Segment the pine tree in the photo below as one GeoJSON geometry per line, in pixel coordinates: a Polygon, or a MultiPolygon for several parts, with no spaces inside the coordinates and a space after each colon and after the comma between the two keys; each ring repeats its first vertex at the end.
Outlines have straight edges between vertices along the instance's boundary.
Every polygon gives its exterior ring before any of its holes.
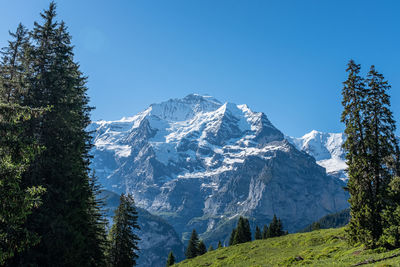
{"type": "MultiPolygon", "coordinates": [[[[383,212],[386,218],[382,218],[382,210],[389,209],[391,214],[395,213],[396,205],[392,205],[393,202],[390,195],[393,190],[393,178],[398,172],[398,153],[399,149],[397,140],[395,135],[396,127],[392,112],[390,110],[390,98],[387,92],[391,87],[384,79],[383,75],[377,72],[372,65],[367,77],[366,82],[368,86],[366,99],[365,118],[365,126],[366,130],[365,139],[366,145],[368,149],[368,155],[370,170],[369,175],[373,199],[371,207],[372,213],[375,215],[371,221],[371,232],[373,237],[373,241],[377,243],[387,226],[382,220],[386,220],[388,213],[383,212]]],[[[390,245],[398,246],[399,241],[392,241],[390,245]]]]}
{"type": "Polygon", "coordinates": [[[193,229],[185,254],[187,259],[193,258],[197,256],[198,254],[199,239],[197,233],[195,229],[193,229]]]}
{"type": "Polygon", "coordinates": [[[218,249],[223,247],[221,241],[218,241],[218,246],[217,247],[218,249]]]}
{"type": "Polygon", "coordinates": [[[198,243],[197,255],[199,256],[205,254],[207,251],[206,245],[204,244],[203,240],[200,240],[199,245],[198,243]]]}
{"type": "Polygon", "coordinates": [[[40,146],[44,148],[23,176],[23,183],[26,187],[41,185],[48,190],[43,197],[43,204],[28,217],[27,227],[30,231],[38,233],[41,237],[40,243],[18,256],[18,265],[77,266],[100,265],[104,264],[103,245],[104,230],[98,226],[96,220],[101,216],[98,211],[90,183],[90,160],[91,138],[86,129],[90,122],[89,114],[92,108],[88,104],[86,81],[73,57],[73,48],[65,24],[54,19],[56,15],[54,1],[42,15],[43,24],[35,23],[34,29],[30,34],[32,43],[24,46],[24,52],[26,63],[21,73],[25,73],[23,81],[24,90],[16,90],[12,97],[19,100],[21,105],[39,109],[51,107],[49,111],[39,117],[29,121],[28,130],[24,134],[26,138],[35,138],[40,146]]]}
{"type": "Polygon", "coordinates": [[[210,245],[207,251],[209,252],[214,250],[214,249],[212,245],[210,245]]]}
{"type": "Polygon", "coordinates": [[[365,244],[369,243],[374,240],[370,228],[373,215],[371,205],[373,191],[371,185],[368,181],[369,170],[367,154],[367,150],[365,144],[365,111],[365,104],[366,92],[364,79],[359,74],[361,67],[351,59],[346,70],[348,73],[348,78],[344,83],[344,87],[342,91],[343,98],[342,103],[344,107],[342,114],[341,121],[345,123],[345,127],[346,140],[343,146],[346,151],[346,162],[348,166],[348,172],[349,180],[346,188],[350,194],[349,202],[351,207],[350,211],[351,217],[350,221],[346,229],[350,243],[361,242],[365,244]]]}
{"type": "Polygon", "coordinates": [[[271,220],[270,224],[268,228],[265,224],[263,230],[263,235],[262,233],[263,239],[264,239],[272,237],[276,237],[284,235],[285,233],[283,230],[282,220],[278,219],[276,215],[274,214],[272,221],[271,220]]]}
{"type": "Polygon", "coordinates": [[[263,226],[262,237],[263,239],[267,239],[268,237],[268,231],[269,233],[268,228],[268,226],[266,225],[263,226]]]}
{"type": "Polygon", "coordinates": [[[270,237],[275,237],[279,236],[279,225],[278,220],[275,214],[274,214],[273,218],[268,228],[268,232],[267,236],[270,237]]]}
{"type": "Polygon", "coordinates": [[[259,227],[257,226],[256,225],[255,236],[255,240],[259,240],[262,239],[262,234],[259,227]]]}
{"type": "Polygon", "coordinates": [[[135,230],[139,230],[140,228],[137,222],[138,217],[134,202],[132,195],[128,194],[125,195],[121,194],[120,203],[115,213],[113,220],[113,225],[110,231],[109,236],[110,247],[107,253],[108,257],[108,265],[114,267],[134,266],[138,257],[137,252],[139,250],[138,246],[138,242],[140,239],[134,232],[135,230]]]}
{"type": "Polygon", "coordinates": [[[248,219],[245,218],[241,216],[238,221],[237,228],[236,227],[235,234],[233,240],[233,245],[241,243],[243,243],[251,241],[251,235],[250,225],[248,219]]]}
{"type": "Polygon", "coordinates": [[[167,262],[166,265],[167,267],[171,266],[175,264],[175,258],[172,251],[171,251],[168,256],[167,262]]]}

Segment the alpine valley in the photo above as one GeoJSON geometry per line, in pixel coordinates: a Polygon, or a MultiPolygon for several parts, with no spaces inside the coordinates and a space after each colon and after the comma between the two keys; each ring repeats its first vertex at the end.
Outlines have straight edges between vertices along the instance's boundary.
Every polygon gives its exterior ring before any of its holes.
{"type": "MultiPolygon", "coordinates": [[[[347,193],[342,189],[346,182],[342,134],[330,134],[313,131],[300,138],[288,137],[274,127],[265,114],[253,111],[247,106],[221,102],[212,97],[192,94],[180,99],[173,99],[157,104],[153,104],[139,114],[116,121],[98,121],[91,124],[88,129],[93,132],[93,167],[101,185],[111,194],[129,192],[133,193],[140,214],[149,219],[148,227],[142,229],[147,240],[158,239],[164,242],[145,242],[143,254],[150,255],[162,246],[181,256],[183,243],[194,228],[206,244],[216,246],[219,240],[226,244],[239,215],[249,218],[253,231],[256,224],[260,226],[270,222],[275,213],[283,222],[285,230],[295,232],[324,216],[348,208],[347,193]],[[160,238],[160,233],[153,229],[156,224],[163,227],[170,238],[160,238]]],[[[164,266],[165,261],[153,256],[152,266],[164,266]]],[[[163,251],[160,258],[166,259],[168,253],[163,251]]]]}

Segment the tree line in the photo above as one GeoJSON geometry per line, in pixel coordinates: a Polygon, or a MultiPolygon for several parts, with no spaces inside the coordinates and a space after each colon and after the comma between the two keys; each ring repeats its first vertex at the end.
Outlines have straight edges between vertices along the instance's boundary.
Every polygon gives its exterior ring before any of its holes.
{"type": "Polygon", "coordinates": [[[65,23],[56,20],[56,6],[54,2],[41,14],[42,22],[35,22],[33,29],[29,30],[20,24],[14,32],[10,33],[11,39],[6,47],[1,50],[0,77],[0,265],[17,266],[131,266],[135,263],[138,238],[131,230],[138,229],[136,213],[132,196],[123,194],[108,239],[102,200],[97,197],[100,190],[94,175],[90,170],[91,156],[89,152],[92,147],[90,133],[85,130],[90,122],[90,112],[93,108],[89,106],[89,99],[87,95],[87,79],[80,70],[80,66],[74,59],[73,46],[65,23]]]}

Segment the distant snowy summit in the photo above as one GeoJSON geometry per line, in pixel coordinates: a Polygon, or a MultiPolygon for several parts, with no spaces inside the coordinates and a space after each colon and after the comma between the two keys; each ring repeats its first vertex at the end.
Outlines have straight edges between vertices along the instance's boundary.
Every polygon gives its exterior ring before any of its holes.
{"type": "Polygon", "coordinates": [[[348,178],[345,169],[347,168],[347,164],[345,162],[345,152],[342,146],[345,140],[344,133],[327,133],[319,132],[314,130],[309,133],[299,138],[286,136],[286,138],[300,150],[305,152],[310,155],[314,157],[319,165],[325,168],[328,174],[336,177],[346,182],[347,182],[348,178]]]}

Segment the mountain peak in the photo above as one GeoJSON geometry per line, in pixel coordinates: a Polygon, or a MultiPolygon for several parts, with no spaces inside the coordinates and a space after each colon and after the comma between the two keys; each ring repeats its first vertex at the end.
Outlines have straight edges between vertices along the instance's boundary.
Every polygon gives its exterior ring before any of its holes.
{"type": "Polygon", "coordinates": [[[222,103],[218,100],[212,96],[208,95],[202,95],[194,93],[193,93],[184,97],[182,100],[189,103],[197,103],[205,101],[210,102],[221,105],[222,103]]]}
{"type": "Polygon", "coordinates": [[[182,121],[190,119],[194,117],[197,113],[214,111],[221,107],[222,103],[216,99],[210,96],[206,96],[197,94],[190,94],[185,97],[180,99],[172,99],[156,104],[151,104],[148,110],[150,114],[158,117],[161,119],[169,121],[182,121]]]}

